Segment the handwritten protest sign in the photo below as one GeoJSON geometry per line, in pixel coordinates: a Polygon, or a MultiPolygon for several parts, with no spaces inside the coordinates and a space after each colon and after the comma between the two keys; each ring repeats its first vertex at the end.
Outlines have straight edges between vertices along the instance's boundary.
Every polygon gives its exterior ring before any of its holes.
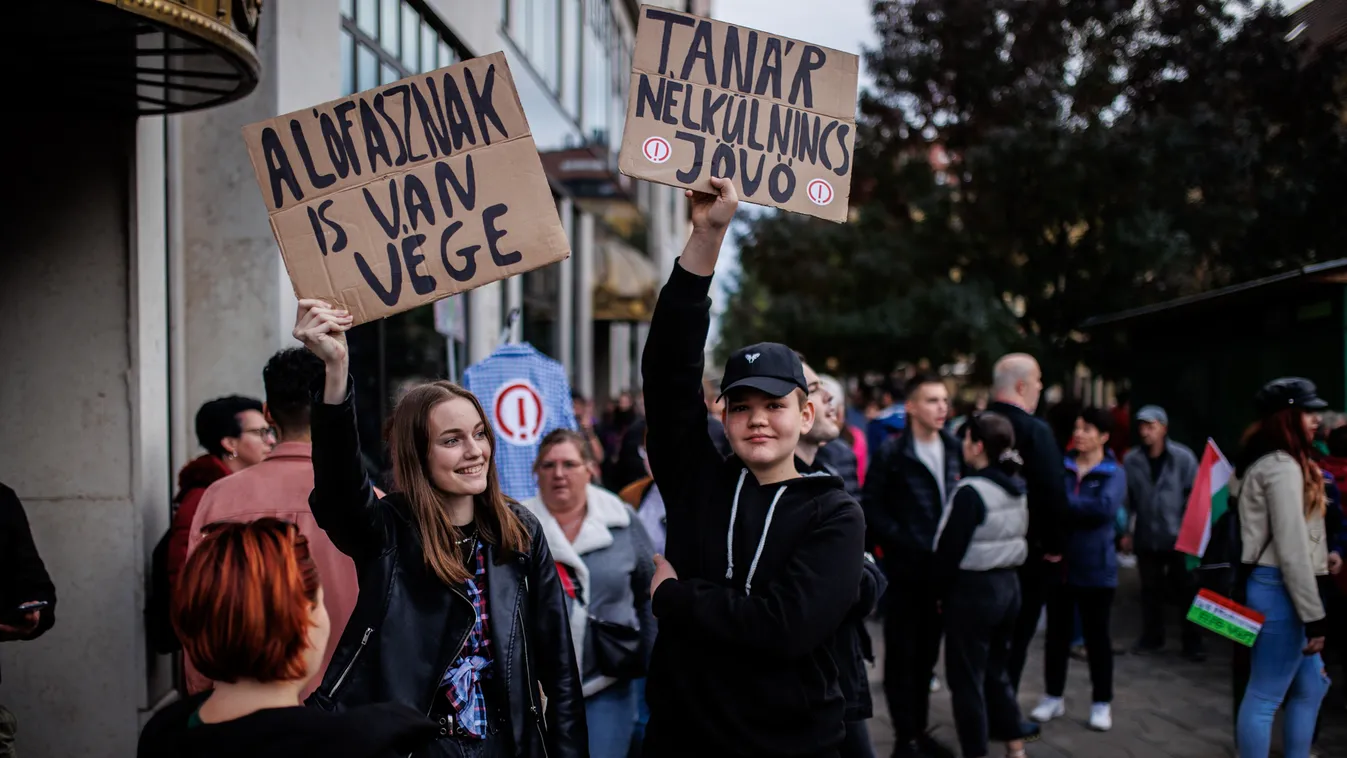
{"type": "Polygon", "coordinates": [[[568,244],[504,55],[496,53],[245,127],[243,133],[284,261],[298,297],[327,299],[346,307],[360,324],[561,260],[569,255],[568,244]]]}
{"type": "Polygon", "coordinates": [[[620,168],[628,176],[709,192],[711,176],[732,178],[742,199],[841,222],[847,218],[854,145],[858,58],[852,54],[696,16],[649,6],[641,6],[620,168]]]}

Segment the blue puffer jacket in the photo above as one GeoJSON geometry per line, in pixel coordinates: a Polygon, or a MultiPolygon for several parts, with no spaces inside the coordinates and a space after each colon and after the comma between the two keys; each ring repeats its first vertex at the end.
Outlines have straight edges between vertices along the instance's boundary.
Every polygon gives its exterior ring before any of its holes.
{"type": "Polygon", "coordinates": [[[1116,531],[1115,524],[1119,510],[1124,507],[1126,495],[1126,475],[1111,451],[1107,451],[1105,459],[1080,479],[1074,455],[1065,459],[1065,477],[1070,520],[1065,558],[1067,583],[1073,586],[1088,587],[1116,587],[1118,583],[1118,566],[1114,540],[1116,531]]]}

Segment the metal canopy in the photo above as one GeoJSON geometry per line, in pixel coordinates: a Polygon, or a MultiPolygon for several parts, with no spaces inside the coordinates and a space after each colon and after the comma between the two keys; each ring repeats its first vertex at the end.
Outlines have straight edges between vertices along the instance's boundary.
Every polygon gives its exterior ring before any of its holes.
{"type": "Polygon", "coordinates": [[[20,87],[24,92],[23,105],[36,110],[78,110],[93,114],[156,115],[208,108],[244,97],[257,86],[261,68],[255,45],[262,0],[63,0],[59,2],[25,3],[21,12],[23,34],[38,41],[39,55],[27,55],[19,67],[27,70],[20,87]]]}

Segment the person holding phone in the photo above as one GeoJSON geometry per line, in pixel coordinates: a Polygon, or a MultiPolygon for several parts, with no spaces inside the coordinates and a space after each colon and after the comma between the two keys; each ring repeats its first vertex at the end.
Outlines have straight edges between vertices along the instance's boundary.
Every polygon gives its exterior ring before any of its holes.
{"type": "MultiPolygon", "coordinates": [[[[56,598],[55,589],[34,542],[24,509],[15,492],[4,484],[0,484],[0,642],[35,640],[53,626],[56,598]]],[[[14,744],[16,727],[14,716],[0,703],[0,758],[10,758],[16,754],[14,744]]]]}

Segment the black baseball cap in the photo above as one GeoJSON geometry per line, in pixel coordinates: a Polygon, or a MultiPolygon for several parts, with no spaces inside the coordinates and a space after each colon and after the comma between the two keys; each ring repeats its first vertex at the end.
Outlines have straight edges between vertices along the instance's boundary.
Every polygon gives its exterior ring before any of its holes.
{"type": "Polygon", "coordinates": [[[728,360],[721,383],[721,397],[736,388],[753,388],[774,397],[784,397],[798,389],[808,393],[808,386],[804,375],[802,362],[796,352],[779,343],[758,343],[735,351],[728,360]]]}
{"type": "Polygon", "coordinates": [[[1254,399],[1256,407],[1261,413],[1268,414],[1287,408],[1301,408],[1307,410],[1322,410],[1328,408],[1328,403],[1318,396],[1315,384],[1310,380],[1299,377],[1282,377],[1271,381],[1262,387],[1256,394],[1254,399]]]}

